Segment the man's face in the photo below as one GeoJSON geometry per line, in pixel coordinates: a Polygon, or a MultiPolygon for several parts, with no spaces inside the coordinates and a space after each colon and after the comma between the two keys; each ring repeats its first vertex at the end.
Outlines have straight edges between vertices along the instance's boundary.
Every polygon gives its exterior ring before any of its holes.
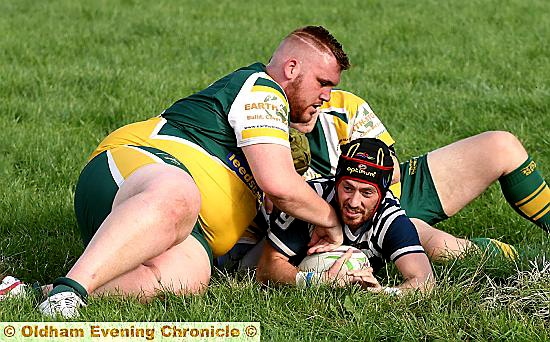
{"type": "Polygon", "coordinates": [[[322,54],[313,56],[305,62],[303,62],[300,74],[293,80],[290,83],[285,90],[289,101],[291,122],[298,123],[315,123],[317,110],[323,103],[330,100],[330,93],[333,87],[339,83],[341,72],[336,60],[332,55],[322,54]]]}
{"type": "Polygon", "coordinates": [[[305,134],[310,133],[313,129],[314,128],[318,118],[320,112],[318,108],[317,111],[312,115],[310,120],[308,122],[304,123],[297,123],[291,122],[289,126],[305,134]]]}
{"type": "Polygon", "coordinates": [[[380,196],[376,188],[372,185],[347,179],[343,179],[338,185],[337,190],[337,196],[339,208],[342,220],[346,224],[353,230],[357,229],[373,215],[380,196]]]}

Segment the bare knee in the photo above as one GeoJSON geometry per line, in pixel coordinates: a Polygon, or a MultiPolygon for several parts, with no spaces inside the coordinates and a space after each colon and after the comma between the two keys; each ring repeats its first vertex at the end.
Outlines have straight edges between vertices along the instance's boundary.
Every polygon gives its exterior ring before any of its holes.
{"type": "Polygon", "coordinates": [[[478,135],[481,141],[479,145],[480,148],[485,148],[487,153],[493,160],[493,165],[500,168],[503,175],[511,172],[521,165],[526,160],[528,156],[526,151],[519,139],[511,133],[506,131],[488,131],[478,135]]]}

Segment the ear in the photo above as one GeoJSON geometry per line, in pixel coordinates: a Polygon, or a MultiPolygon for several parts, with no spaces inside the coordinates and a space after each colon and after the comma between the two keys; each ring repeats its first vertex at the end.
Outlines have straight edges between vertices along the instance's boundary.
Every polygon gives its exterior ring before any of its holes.
{"type": "Polygon", "coordinates": [[[287,79],[292,80],[296,78],[300,73],[301,69],[301,64],[297,59],[293,58],[291,58],[286,61],[284,65],[284,74],[287,79]]]}

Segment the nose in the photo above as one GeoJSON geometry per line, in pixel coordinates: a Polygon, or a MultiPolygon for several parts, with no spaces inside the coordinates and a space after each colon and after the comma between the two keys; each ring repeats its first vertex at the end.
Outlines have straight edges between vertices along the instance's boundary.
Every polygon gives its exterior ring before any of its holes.
{"type": "Polygon", "coordinates": [[[324,88],[323,88],[321,93],[320,98],[322,101],[327,102],[330,100],[331,96],[331,92],[332,88],[330,87],[326,87],[324,88]]]}
{"type": "Polygon", "coordinates": [[[361,201],[361,194],[357,191],[356,191],[349,197],[348,204],[349,206],[353,208],[357,208],[360,207],[361,201]]]}

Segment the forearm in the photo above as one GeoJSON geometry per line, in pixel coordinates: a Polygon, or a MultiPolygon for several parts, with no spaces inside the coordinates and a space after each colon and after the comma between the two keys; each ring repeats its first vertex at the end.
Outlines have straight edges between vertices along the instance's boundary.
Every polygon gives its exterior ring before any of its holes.
{"type": "Polygon", "coordinates": [[[417,290],[421,292],[427,292],[433,288],[435,284],[435,277],[432,270],[431,265],[425,253],[412,253],[401,257],[394,262],[404,278],[404,282],[396,287],[403,291],[417,290]]]}
{"type": "Polygon", "coordinates": [[[256,272],[256,277],[258,281],[265,284],[270,283],[296,285],[296,276],[298,272],[297,268],[284,258],[276,257],[272,255],[276,253],[271,246],[266,246],[260,258],[256,272]]]}
{"type": "Polygon", "coordinates": [[[435,280],[431,272],[429,276],[420,277],[416,277],[407,279],[401,284],[396,287],[404,292],[413,291],[428,292],[435,286],[435,280]]]}
{"type": "Polygon", "coordinates": [[[296,174],[296,177],[289,177],[288,181],[283,190],[275,194],[268,194],[274,205],[282,211],[294,217],[322,227],[332,227],[338,225],[338,218],[335,210],[313,190],[310,186],[305,183],[301,177],[296,174]]]}
{"type": "Polygon", "coordinates": [[[268,144],[259,144],[242,147],[250,166],[253,174],[258,185],[270,199],[279,209],[296,218],[324,227],[332,227],[339,226],[338,218],[334,209],[321,198],[303,179],[294,169],[292,160],[289,149],[283,146],[268,144]]]}

